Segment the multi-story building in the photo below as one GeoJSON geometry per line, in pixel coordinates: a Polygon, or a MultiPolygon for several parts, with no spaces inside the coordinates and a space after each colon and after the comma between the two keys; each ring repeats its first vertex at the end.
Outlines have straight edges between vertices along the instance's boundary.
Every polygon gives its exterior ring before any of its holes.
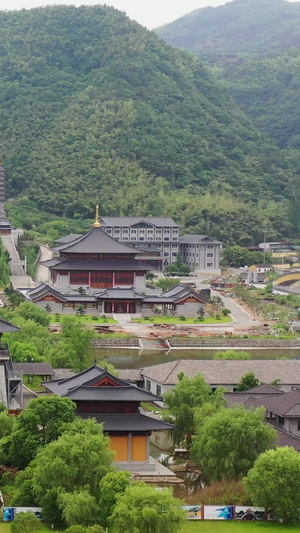
{"type": "Polygon", "coordinates": [[[205,235],[185,234],[179,239],[179,247],[183,257],[183,261],[189,265],[192,270],[197,270],[201,271],[206,270],[215,271],[219,271],[220,267],[220,254],[222,246],[221,242],[213,239],[205,235]]]}
{"type": "Polygon", "coordinates": [[[159,250],[162,258],[161,265],[163,269],[175,262],[179,251],[179,235],[180,225],[176,223],[169,217],[102,217],[102,228],[107,234],[120,241],[130,243],[130,245],[141,249],[145,249],[155,251],[159,250]]]}

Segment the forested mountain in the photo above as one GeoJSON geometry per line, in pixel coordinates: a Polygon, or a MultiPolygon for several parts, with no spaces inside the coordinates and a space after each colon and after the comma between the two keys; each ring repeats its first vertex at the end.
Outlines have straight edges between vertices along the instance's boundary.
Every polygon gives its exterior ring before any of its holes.
{"type": "Polygon", "coordinates": [[[204,61],[216,67],[216,75],[225,82],[225,86],[241,107],[253,120],[258,129],[272,137],[281,148],[300,148],[300,117],[299,94],[300,72],[300,2],[293,3],[282,0],[235,0],[219,7],[199,9],[172,23],[157,30],[158,34],[173,45],[185,48],[199,55],[204,61]]]}
{"type": "MultiPolygon", "coordinates": [[[[47,214],[82,219],[92,216],[96,201],[100,201],[103,215],[171,215],[191,231],[208,232],[225,241],[245,244],[262,239],[262,229],[268,229],[269,239],[292,234],[299,230],[295,218],[295,208],[290,201],[298,188],[299,176],[293,157],[278,149],[275,143],[258,131],[205,66],[190,54],[170,47],[157,37],[112,8],[99,6],[78,8],[62,6],[0,13],[0,147],[8,173],[9,193],[14,198],[18,197],[24,224],[30,227],[33,214],[32,203],[47,214]]],[[[14,205],[10,215],[17,217],[14,205]]]]}

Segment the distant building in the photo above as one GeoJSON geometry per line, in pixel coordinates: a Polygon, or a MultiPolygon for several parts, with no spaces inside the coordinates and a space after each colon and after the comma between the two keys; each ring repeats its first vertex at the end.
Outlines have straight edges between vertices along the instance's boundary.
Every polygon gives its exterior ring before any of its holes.
{"type": "Polygon", "coordinates": [[[10,352],[8,347],[2,345],[1,340],[3,334],[22,331],[17,326],[1,318],[0,321],[0,403],[5,405],[11,413],[18,413],[23,407],[23,395],[22,376],[22,372],[15,369],[11,357],[10,352]]]}
{"type": "Polygon", "coordinates": [[[102,217],[102,228],[107,234],[120,241],[130,243],[130,245],[143,249],[155,251],[159,250],[161,255],[161,266],[163,270],[176,261],[179,249],[179,235],[180,225],[176,223],[169,217],[102,217]]]}
{"type": "Polygon", "coordinates": [[[10,235],[12,230],[12,226],[8,220],[6,214],[4,205],[5,201],[5,193],[6,177],[6,173],[0,157],[0,235],[10,235]]]}
{"type": "MultiPolygon", "coordinates": [[[[179,383],[178,375],[183,372],[187,377],[194,377],[201,374],[213,389],[222,388],[232,392],[236,390],[238,385],[245,374],[252,371],[261,383],[271,384],[280,378],[280,387],[283,391],[288,392],[297,387],[300,387],[300,360],[177,360],[171,362],[150,366],[139,370],[139,377],[135,368],[132,372],[134,381],[142,383],[143,388],[152,393],[162,395],[169,390],[175,387],[179,383]]],[[[131,370],[120,371],[120,375],[126,379],[131,380],[131,370]]]]}
{"type": "Polygon", "coordinates": [[[244,269],[241,273],[241,276],[244,283],[248,285],[255,284],[260,284],[269,283],[268,273],[274,271],[274,268],[272,264],[254,264],[249,267],[244,269]]]}
{"type": "Polygon", "coordinates": [[[221,242],[213,239],[205,235],[186,234],[180,237],[179,242],[180,249],[183,257],[183,261],[189,265],[191,270],[208,271],[206,270],[218,272],[220,269],[220,255],[222,246],[221,242]]]}
{"type": "Polygon", "coordinates": [[[278,242],[271,242],[259,243],[259,249],[271,253],[279,252],[287,250],[291,250],[295,249],[295,245],[293,242],[289,241],[282,241],[278,242]]]}

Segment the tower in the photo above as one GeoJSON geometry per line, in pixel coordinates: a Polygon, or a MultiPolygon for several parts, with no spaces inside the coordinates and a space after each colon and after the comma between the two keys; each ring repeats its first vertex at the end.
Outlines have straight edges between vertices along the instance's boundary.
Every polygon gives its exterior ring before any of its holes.
{"type": "Polygon", "coordinates": [[[0,157],[0,235],[8,235],[11,233],[12,227],[7,218],[4,206],[5,198],[5,187],[6,173],[4,167],[2,163],[2,159],[0,157]]]}

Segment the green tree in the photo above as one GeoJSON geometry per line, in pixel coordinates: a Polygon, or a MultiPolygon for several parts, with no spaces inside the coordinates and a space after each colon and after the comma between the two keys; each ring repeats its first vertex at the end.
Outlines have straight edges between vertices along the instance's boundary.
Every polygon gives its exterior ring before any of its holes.
{"type": "MultiPolygon", "coordinates": [[[[109,447],[109,438],[103,434],[102,426],[93,419],[85,421],[75,421],[62,436],[44,448],[40,450],[34,462],[32,476],[32,484],[37,501],[43,508],[45,519],[57,523],[61,523],[64,509],[59,506],[63,494],[70,494],[80,493],[76,496],[76,501],[84,499],[86,505],[92,507],[94,513],[95,509],[94,501],[99,502],[101,497],[100,480],[110,471],[114,454],[109,447]],[[91,497],[87,502],[86,495],[82,495],[80,491],[87,491],[91,497]]],[[[68,515],[73,518],[76,513],[73,508],[69,508],[68,515]]]]}
{"type": "Polygon", "coordinates": [[[15,418],[9,415],[8,411],[1,411],[0,414],[0,439],[11,434],[13,431],[15,422],[15,418]]]}
{"type": "Polygon", "coordinates": [[[273,510],[275,514],[285,522],[299,520],[300,496],[300,457],[298,452],[292,447],[283,447],[273,450],[269,450],[259,456],[254,464],[253,468],[249,471],[246,480],[247,489],[251,498],[255,505],[259,505],[273,510]]]}
{"type": "Polygon", "coordinates": [[[66,354],[66,360],[71,363],[71,366],[74,371],[82,371],[87,366],[92,354],[92,340],[94,336],[94,332],[88,329],[74,317],[64,316],[61,321],[63,332],[62,339],[58,344],[55,351],[59,354],[61,351],[66,354]]]}
{"type": "Polygon", "coordinates": [[[16,315],[21,317],[27,320],[32,320],[38,324],[48,327],[50,323],[50,318],[45,310],[32,303],[26,302],[22,302],[18,307],[16,311],[16,315]]]}
{"type": "Polygon", "coordinates": [[[127,533],[165,533],[177,533],[180,529],[185,517],[184,512],[181,507],[181,502],[173,497],[172,491],[166,488],[162,491],[158,491],[156,487],[149,486],[142,482],[138,482],[127,488],[123,494],[118,499],[113,511],[110,521],[114,529],[127,533]]]}
{"type": "Polygon", "coordinates": [[[11,525],[11,533],[33,533],[37,532],[41,530],[41,523],[39,519],[31,512],[27,512],[23,513],[18,513],[11,525]]]}
{"type": "Polygon", "coordinates": [[[225,351],[219,351],[214,355],[213,359],[216,360],[248,360],[252,358],[248,352],[232,350],[227,350],[225,351]]]}
{"type": "Polygon", "coordinates": [[[176,262],[172,264],[167,267],[167,271],[172,274],[178,274],[185,275],[189,274],[191,270],[188,264],[183,261],[183,257],[181,252],[179,252],[176,259],[176,262]]]}
{"type": "Polygon", "coordinates": [[[180,284],[180,279],[176,278],[177,279],[165,278],[160,278],[156,283],[155,285],[160,288],[161,288],[163,292],[167,291],[171,289],[175,286],[179,284],[180,284]]]}
{"type": "MultiPolygon", "coordinates": [[[[224,262],[230,266],[236,267],[240,267],[249,266],[253,264],[260,263],[264,263],[264,256],[263,252],[251,252],[246,248],[239,246],[228,246],[223,250],[222,254],[222,258],[224,262]]],[[[272,263],[272,257],[270,253],[265,253],[265,263],[272,263]]]]}
{"type": "Polygon", "coordinates": [[[237,391],[245,391],[257,386],[261,384],[260,383],[253,372],[249,372],[242,376],[240,383],[238,384],[237,391]]]}
{"type": "Polygon", "coordinates": [[[178,377],[179,381],[178,385],[173,389],[164,395],[164,399],[172,415],[175,419],[175,430],[173,434],[174,443],[178,444],[186,438],[188,443],[195,430],[195,409],[209,403],[214,403],[215,399],[210,386],[200,374],[193,378],[190,378],[181,373],[178,377]]]}
{"type": "Polygon", "coordinates": [[[219,296],[212,296],[209,300],[208,302],[210,307],[210,313],[212,316],[216,314],[220,314],[225,306],[224,307],[224,303],[221,297],[219,296]]]}
{"type": "Polygon", "coordinates": [[[100,503],[101,515],[101,523],[106,527],[108,527],[108,519],[111,515],[118,499],[120,495],[122,495],[130,484],[130,480],[131,476],[129,472],[125,471],[119,472],[112,472],[105,475],[102,479],[100,483],[101,497],[100,503]]]}
{"type": "Polygon", "coordinates": [[[74,492],[63,493],[58,496],[58,504],[62,512],[62,518],[68,526],[75,525],[81,525],[86,526],[97,523],[100,517],[100,508],[94,495],[91,495],[88,490],[79,490],[74,492]]]}
{"type": "Polygon", "coordinates": [[[76,405],[69,399],[56,396],[50,396],[48,397],[41,397],[31,401],[27,409],[23,411],[16,421],[12,433],[8,436],[3,438],[0,445],[0,449],[2,453],[12,465],[22,468],[26,467],[35,457],[39,449],[45,446],[56,439],[62,434],[67,423],[72,422],[75,418],[75,413],[76,405]]]}
{"type": "Polygon", "coordinates": [[[191,452],[193,457],[200,462],[204,476],[211,481],[218,481],[226,479],[238,479],[245,475],[253,465],[258,456],[276,442],[277,435],[276,430],[270,425],[265,423],[264,410],[249,411],[239,406],[235,408],[224,408],[206,418],[197,431],[192,444],[191,452]]]}

